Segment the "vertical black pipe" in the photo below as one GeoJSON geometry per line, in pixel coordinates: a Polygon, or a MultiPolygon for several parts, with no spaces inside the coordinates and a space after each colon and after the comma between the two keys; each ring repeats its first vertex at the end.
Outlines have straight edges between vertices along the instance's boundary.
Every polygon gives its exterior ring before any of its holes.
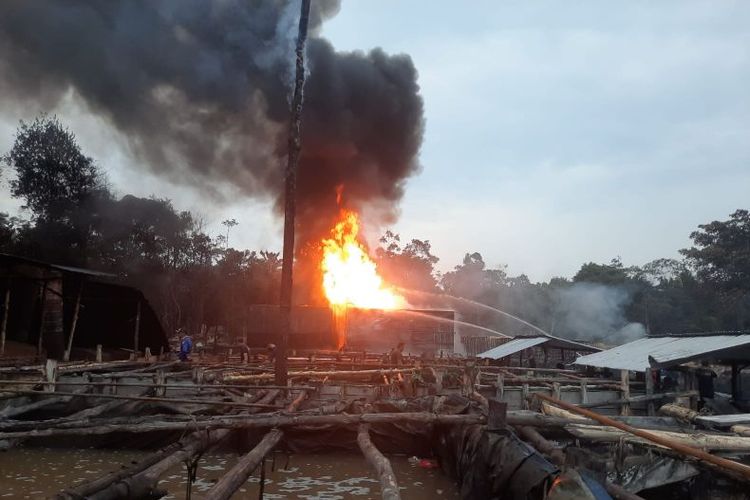
{"type": "Polygon", "coordinates": [[[287,385],[287,351],[290,328],[290,317],[292,304],[293,266],[294,254],[296,195],[296,174],[301,145],[300,130],[305,73],[304,60],[304,53],[310,7],[310,0],[302,0],[296,48],[296,74],[294,91],[291,108],[290,130],[288,144],[288,158],[285,174],[285,212],[283,254],[280,299],[280,322],[275,361],[275,381],[277,385],[287,385]]]}

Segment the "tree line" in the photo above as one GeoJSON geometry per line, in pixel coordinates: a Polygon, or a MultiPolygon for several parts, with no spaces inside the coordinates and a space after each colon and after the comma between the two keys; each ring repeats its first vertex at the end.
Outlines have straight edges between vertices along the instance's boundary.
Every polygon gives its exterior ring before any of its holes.
{"type": "MultiPolygon", "coordinates": [[[[227,235],[210,236],[194,214],[176,209],[170,200],[157,197],[116,196],[99,165],[83,153],[73,133],[54,117],[42,116],[30,123],[20,123],[12,148],[2,158],[2,179],[10,185],[11,195],[23,202],[22,217],[0,212],[0,251],[67,265],[85,267],[114,273],[143,290],[169,332],[181,327],[195,333],[202,325],[221,325],[236,333],[251,320],[249,305],[278,303],[281,258],[277,252],[231,248],[227,235]]],[[[739,209],[726,220],[702,224],[690,235],[694,246],[680,251],[682,259],[658,259],[641,266],[624,266],[618,258],[604,264],[586,262],[571,279],[561,277],[533,284],[526,275],[509,276],[504,267],[488,268],[479,252],[468,252],[461,263],[445,274],[435,270],[438,262],[428,240],[413,239],[403,242],[398,234],[386,231],[373,255],[386,281],[399,287],[413,305],[420,307],[449,307],[460,312],[465,319],[509,334],[530,333],[528,326],[491,309],[495,308],[519,317],[551,333],[571,338],[612,341],[620,334],[739,330],[750,329],[750,212],[739,209]]],[[[225,223],[227,230],[238,223],[232,218],[225,223]]]]}

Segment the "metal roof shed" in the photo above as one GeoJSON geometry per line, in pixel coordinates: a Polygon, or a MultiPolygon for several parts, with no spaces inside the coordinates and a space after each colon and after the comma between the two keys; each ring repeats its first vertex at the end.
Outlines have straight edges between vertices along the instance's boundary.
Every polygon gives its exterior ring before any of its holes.
{"type": "Polygon", "coordinates": [[[574,364],[587,366],[643,372],[648,368],[657,368],[673,366],[699,359],[711,358],[725,360],[750,360],[750,334],[728,334],[702,335],[671,336],[647,337],[601,352],[579,357],[574,364]]]}
{"type": "Polygon", "coordinates": [[[518,338],[479,354],[476,356],[481,358],[500,359],[512,355],[516,353],[543,343],[547,342],[549,339],[545,337],[529,337],[525,338],[518,338]]]}
{"type": "Polygon", "coordinates": [[[546,347],[583,351],[598,351],[598,348],[581,343],[551,336],[545,336],[527,337],[518,337],[508,342],[477,355],[480,358],[500,359],[542,344],[546,344],[546,347]]]}

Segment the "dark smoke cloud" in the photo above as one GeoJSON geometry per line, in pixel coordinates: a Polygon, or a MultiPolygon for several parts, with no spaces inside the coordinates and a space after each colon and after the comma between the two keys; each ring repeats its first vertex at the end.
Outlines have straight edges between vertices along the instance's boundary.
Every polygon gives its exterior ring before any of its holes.
{"type": "MultiPolygon", "coordinates": [[[[224,195],[273,196],[280,202],[293,66],[293,48],[299,9],[298,1],[266,0],[6,0],[0,3],[0,91],[6,99],[33,100],[53,107],[72,88],[94,112],[107,118],[127,139],[133,154],[154,172],[176,182],[193,185],[218,200],[224,195]]],[[[338,1],[315,0],[311,14],[307,56],[308,73],[303,120],[303,147],[299,173],[298,202],[301,247],[322,236],[336,213],[335,187],[343,183],[347,202],[357,209],[372,204],[386,207],[383,223],[395,218],[397,203],[403,195],[404,181],[418,169],[416,159],[422,139],[423,108],[412,60],[406,55],[389,56],[382,51],[339,53],[318,33],[322,21],[338,12],[338,1]]]]}

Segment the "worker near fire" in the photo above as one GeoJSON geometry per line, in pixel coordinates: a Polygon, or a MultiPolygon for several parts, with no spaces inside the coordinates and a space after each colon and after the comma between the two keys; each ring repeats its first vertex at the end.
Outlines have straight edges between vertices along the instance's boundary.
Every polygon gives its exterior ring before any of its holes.
{"type": "Polygon", "coordinates": [[[185,335],[181,340],[180,344],[179,357],[180,361],[185,362],[189,360],[188,357],[189,353],[193,350],[193,344],[192,339],[189,335],[185,335]]]}
{"type": "Polygon", "coordinates": [[[395,348],[391,350],[390,355],[390,363],[394,365],[401,365],[403,362],[403,353],[405,346],[405,342],[399,342],[395,348]]]}

